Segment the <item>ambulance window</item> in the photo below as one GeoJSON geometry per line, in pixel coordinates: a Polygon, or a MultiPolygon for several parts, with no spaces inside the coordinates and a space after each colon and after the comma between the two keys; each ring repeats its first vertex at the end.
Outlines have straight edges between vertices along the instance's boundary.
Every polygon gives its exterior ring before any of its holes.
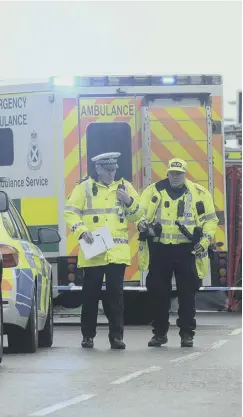
{"type": "Polygon", "coordinates": [[[110,123],[92,123],[88,125],[86,133],[87,143],[87,157],[88,175],[92,170],[93,166],[91,158],[99,154],[110,152],[120,152],[121,156],[119,159],[119,168],[117,171],[116,179],[124,178],[128,181],[132,182],[132,157],[131,128],[129,124],[124,122],[112,122],[110,123]]]}
{"type": "Polygon", "coordinates": [[[0,166],[10,166],[13,164],[14,160],[14,152],[13,135],[13,131],[9,128],[0,128],[0,166]]]}

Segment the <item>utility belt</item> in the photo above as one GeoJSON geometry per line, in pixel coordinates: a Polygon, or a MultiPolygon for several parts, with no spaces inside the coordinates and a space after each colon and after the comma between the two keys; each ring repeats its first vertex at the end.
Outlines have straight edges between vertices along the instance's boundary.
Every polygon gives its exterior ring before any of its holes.
{"type": "MultiPolygon", "coordinates": [[[[154,242],[158,241],[162,238],[167,236],[167,234],[163,233],[163,228],[161,223],[159,222],[154,222],[149,224],[147,228],[144,232],[140,232],[139,237],[139,241],[145,241],[148,239],[156,241],[154,242]]],[[[190,242],[194,244],[194,245],[198,243],[202,237],[202,228],[200,227],[195,227],[192,235],[189,230],[182,223],[178,221],[175,221],[175,225],[177,225],[178,229],[181,233],[174,236],[182,236],[184,240],[185,236],[190,242]]]]}
{"type": "MultiPolygon", "coordinates": [[[[154,222],[149,224],[145,232],[139,232],[139,241],[144,242],[147,240],[148,244],[149,250],[151,250],[153,244],[160,241],[160,239],[167,236],[163,232],[162,225],[158,222],[154,222]]],[[[203,231],[201,227],[194,227],[193,234],[188,230],[185,225],[181,224],[180,221],[175,221],[175,223],[178,227],[179,231],[180,231],[182,236],[186,237],[190,243],[194,246],[198,244],[203,236],[203,231]]],[[[211,259],[214,254],[215,245],[210,244],[208,250],[208,254],[211,259]]]]}

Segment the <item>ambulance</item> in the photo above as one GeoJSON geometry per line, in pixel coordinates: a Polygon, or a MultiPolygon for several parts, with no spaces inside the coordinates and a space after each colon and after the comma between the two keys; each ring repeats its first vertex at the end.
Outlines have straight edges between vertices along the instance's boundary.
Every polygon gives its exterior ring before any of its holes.
{"type": "Polygon", "coordinates": [[[226,166],[241,166],[242,164],[242,124],[240,123],[239,123],[231,125],[225,126],[224,130],[225,142],[225,158],[226,166]]]}
{"type": "MultiPolygon", "coordinates": [[[[168,160],[175,157],[186,160],[189,168],[188,179],[202,185],[210,191],[213,196],[219,222],[215,238],[215,250],[207,278],[203,280],[201,289],[205,292],[215,290],[215,295],[227,288],[227,236],[225,174],[225,159],[223,107],[223,84],[221,75],[197,75],[67,77],[52,77],[47,81],[29,84],[0,86],[0,176],[7,178],[0,183],[0,188],[8,193],[25,220],[35,240],[38,227],[46,226],[57,229],[62,238],[59,244],[40,246],[45,256],[52,265],[55,302],[71,308],[80,306],[82,302],[82,269],[77,269],[78,243],[64,222],[63,214],[66,198],[80,179],[86,177],[92,170],[91,158],[100,153],[121,151],[120,166],[116,176],[132,182],[139,193],[151,183],[166,177],[168,160]]],[[[130,228],[130,238],[132,265],[127,269],[124,286],[125,302],[125,322],[132,316],[134,323],[147,315],[145,305],[147,295],[145,285],[146,273],[140,274],[138,267],[138,234],[133,224],[130,228]]]]}

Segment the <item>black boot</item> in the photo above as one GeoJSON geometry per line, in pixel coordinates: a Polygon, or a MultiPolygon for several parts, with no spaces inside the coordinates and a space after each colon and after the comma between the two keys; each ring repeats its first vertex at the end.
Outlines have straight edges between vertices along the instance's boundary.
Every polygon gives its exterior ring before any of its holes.
{"type": "Polygon", "coordinates": [[[165,344],[168,342],[168,338],[167,335],[161,336],[154,335],[150,341],[148,343],[148,347],[161,347],[161,345],[165,344]]]}
{"type": "Polygon", "coordinates": [[[185,335],[181,336],[181,347],[193,347],[193,336],[189,334],[183,334],[185,335]]]}
{"type": "Polygon", "coordinates": [[[120,339],[118,338],[114,338],[110,339],[111,350],[112,349],[121,350],[124,350],[126,347],[125,343],[120,339]]]}
{"type": "Polygon", "coordinates": [[[89,337],[84,337],[82,342],[81,345],[84,348],[93,348],[94,346],[93,338],[89,337]]]}

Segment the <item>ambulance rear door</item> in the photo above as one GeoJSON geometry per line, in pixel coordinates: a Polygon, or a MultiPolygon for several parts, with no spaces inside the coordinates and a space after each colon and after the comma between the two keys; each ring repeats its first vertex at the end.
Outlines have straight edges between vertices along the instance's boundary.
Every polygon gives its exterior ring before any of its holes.
{"type": "MultiPolygon", "coordinates": [[[[142,184],[142,163],[140,110],[141,99],[132,96],[123,98],[113,97],[96,97],[98,98],[79,97],[78,104],[78,123],[79,143],[80,179],[90,174],[92,169],[92,163],[91,158],[98,154],[109,152],[120,152],[119,165],[116,179],[123,178],[132,183],[136,190],[140,191],[142,184]]],[[[125,281],[139,281],[140,279],[137,262],[137,253],[138,247],[137,234],[135,225],[131,224],[129,231],[130,244],[132,257],[132,266],[127,269],[125,281]]],[[[72,255],[77,251],[77,243],[72,249],[72,255]]],[[[71,236],[67,239],[71,242],[71,236]]]]}
{"type": "MultiPolygon", "coordinates": [[[[173,158],[180,158],[186,161],[188,165],[188,178],[192,181],[200,184],[209,190],[213,195],[214,189],[212,137],[212,125],[211,108],[209,95],[198,97],[185,97],[177,95],[172,95],[153,99],[151,97],[146,102],[143,110],[145,125],[145,130],[147,137],[143,138],[144,153],[144,164],[146,172],[146,183],[154,182],[167,177],[167,171],[168,161],[173,158]]],[[[204,281],[204,285],[211,285],[210,270],[208,279],[204,281]]]]}

